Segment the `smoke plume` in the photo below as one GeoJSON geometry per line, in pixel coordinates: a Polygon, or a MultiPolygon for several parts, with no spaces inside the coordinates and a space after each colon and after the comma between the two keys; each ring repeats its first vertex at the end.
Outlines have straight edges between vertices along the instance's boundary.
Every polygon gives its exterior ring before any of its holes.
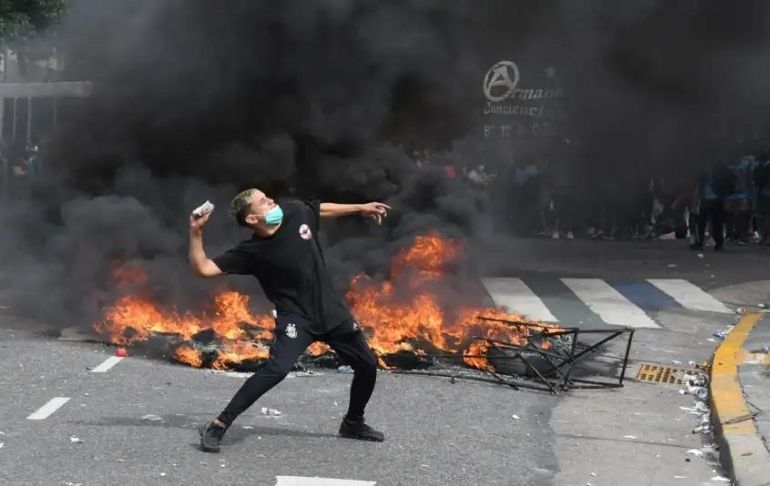
{"type": "MultiPolygon", "coordinates": [[[[768,51],[766,2],[743,2],[725,9],[723,2],[646,0],[619,2],[530,1],[348,0],[305,2],[169,0],[108,2],[82,0],[72,3],[58,41],[67,54],[66,78],[93,81],[93,94],[50,135],[46,148],[46,173],[29,198],[3,210],[1,244],[12,297],[20,310],[66,325],[93,322],[114,289],[110,269],[133,262],[148,270],[153,296],[182,307],[193,306],[220,284],[194,279],[185,263],[188,212],[208,198],[219,207],[204,233],[210,256],[246,237],[222,211],[237,190],[256,185],[270,194],[344,202],[383,200],[395,207],[385,227],[374,227],[356,219],[338,221],[323,228],[328,261],[342,289],[357,272],[384,273],[390,256],[416,234],[432,228],[473,241],[489,241],[492,211],[488,197],[459,180],[446,178],[441,163],[485,164],[500,171],[530,157],[567,158],[575,186],[590,199],[594,187],[611,177],[622,177],[628,188],[654,173],[685,177],[718,154],[735,149],[736,135],[758,125],[770,99],[765,83],[768,51]],[[489,66],[502,59],[514,59],[525,71],[555,66],[568,116],[557,136],[531,141],[511,141],[503,151],[483,139],[482,81],[489,66]],[[418,171],[411,157],[413,148],[434,148],[434,167],[418,171]],[[715,135],[715,126],[730,127],[715,135]]],[[[229,279],[228,284],[251,292],[257,285],[248,279],[229,279]]]]}

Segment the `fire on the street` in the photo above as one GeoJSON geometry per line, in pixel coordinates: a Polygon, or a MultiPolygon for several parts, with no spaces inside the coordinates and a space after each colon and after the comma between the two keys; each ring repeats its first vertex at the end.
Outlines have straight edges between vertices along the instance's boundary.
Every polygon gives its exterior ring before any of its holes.
{"type": "MultiPolygon", "coordinates": [[[[455,274],[451,271],[466,257],[462,245],[457,241],[432,233],[416,237],[411,245],[396,254],[391,260],[389,281],[377,282],[362,274],[353,279],[346,294],[352,313],[367,334],[370,345],[378,355],[381,367],[389,367],[382,358],[393,353],[407,351],[417,354],[436,353],[461,355],[466,365],[481,369],[492,369],[486,358],[487,342],[473,339],[477,337],[509,342],[515,344],[525,344],[530,332],[552,326],[540,323],[527,327],[477,319],[482,316],[511,321],[523,321],[523,317],[495,308],[470,305],[458,302],[456,296],[445,297],[444,290],[455,274]]],[[[208,366],[220,369],[227,369],[245,361],[267,359],[274,322],[271,315],[255,315],[249,309],[248,296],[232,291],[225,291],[216,295],[209,311],[194,315],[165,309],[148,298],[138,295],[136,291],[148,278],[138,267],[118,266],[112,273],[120,288],[131,289],[105,310],[102,320],[95,324],[95,329],[112,343],[131,346],[157,335],[172,335],[180,342],[173,351],[175,360],[195,367],[208,366]],[[198,343],[202,334],[216,341],[214,359],[204,360],[204,351],[198,343]]],[[[314,343],[307,351],[308,355],[319,356],[329,352],[329,348],[321,343],[314,343]]]]}

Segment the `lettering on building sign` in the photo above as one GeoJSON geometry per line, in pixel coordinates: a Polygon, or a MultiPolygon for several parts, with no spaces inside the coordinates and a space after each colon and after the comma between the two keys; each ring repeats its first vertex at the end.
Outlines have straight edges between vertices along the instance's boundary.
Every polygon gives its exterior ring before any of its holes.
{"type": "MultiPolygon", "coordinates": [[[[559,135],[558,122],[566,120],[566,116],[559,102],[565,95],[562,87],[520,87],[521,73],[515,62],[507,60],[496,62],[487,72],[483,81],[483,91],[486,101],[481,110],[484,117],[495,117],[493,122],[491,118],[483,127],[484,137],[507,138],[537,136],[550,136],[559,135]],[[506,121],[497,122],[500,117],[506,117],[506,121]]],[[[556,79],[556,68],[549,66],[543,70],[546,82],[556,79]]]]}

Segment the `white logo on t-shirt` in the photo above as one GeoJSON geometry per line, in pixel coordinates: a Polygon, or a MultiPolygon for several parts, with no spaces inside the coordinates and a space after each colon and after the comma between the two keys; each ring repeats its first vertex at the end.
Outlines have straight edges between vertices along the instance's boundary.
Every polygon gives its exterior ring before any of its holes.
{"type": "Polygon", "coordinates": [[[295,324],[291,323],[290,322],[287,326],[286,330],[286,334],[289,338],[294,339],[297,337],[297,333],[295,324]]]}
{"type": "Polygon", "coordinates": [[[302,224],[299,229],[299,233],[302,238],[306,240],[308,240],[312,238],[312,232],[308,225],[306,224],[302,224]]]}

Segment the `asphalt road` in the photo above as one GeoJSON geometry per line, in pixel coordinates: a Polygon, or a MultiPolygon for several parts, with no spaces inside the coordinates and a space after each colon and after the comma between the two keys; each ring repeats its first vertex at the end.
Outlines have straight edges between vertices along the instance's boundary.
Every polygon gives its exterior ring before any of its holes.
{"type": "MultiPolygon", "coordinates": [[[[532,391],[516,391],[490,384],[381,373],[367,415],[369,422],[387,434],[384,444],[342,440],[335,435],[346,406],[351,376],[329,371],[313,376],[288,378],[237,421],[226,437],[221,455],[205,454],[197,450],[197,425],[218,413],[245,378],[194,369],[132,355],[102,374],[91,371],[113,354],[113,348],[99,344],[62,342],[46,331],[57,324],[26,321],[13,314],[13,304],[0,298],[0,391],[0,484],[242,484],[275,485],[277,476],[322,477],[375,482],[379,485],[491,484],[496,485],[624,485],[715,484],[719,468],[687,453],[710,439],[692,432],[693,416],[678,408],[693,406],[692,396],[678,394],[679,387],[629,382],[620,390],[574,391],[559,397],[532,391]],[[70,399],[44,420],[31,420],[27,417],[56,396],[70,399]],[[261,405],[282,411],[279,417],[261,415],[261,405]]],[[[692,282],[731,306],[755,302],[770,292],[768,283],[753,283],[765,277],[769,254],[753,247],[715,255],[707,252],[702,258],[682,248],[679,242],[628,243],[530,240],[500,248],[487,248],[480,269],[486,275],[538,278],[581,276],[608,279],[682,278],[692,282]],[[505,268],[501,262],[518,262],[505,268]],[[517,259],[524,251],[531,257],[517,259]]],[[[706,360],[716,346],[711,332],[735,321],[733,315],[674,308],[645,310],[661,328],[637,330],[632,352],[633,366],[643,361],[669,363],[706,360]]],[[[618,353],[616,344],[606,352],[618,353]]]]}

